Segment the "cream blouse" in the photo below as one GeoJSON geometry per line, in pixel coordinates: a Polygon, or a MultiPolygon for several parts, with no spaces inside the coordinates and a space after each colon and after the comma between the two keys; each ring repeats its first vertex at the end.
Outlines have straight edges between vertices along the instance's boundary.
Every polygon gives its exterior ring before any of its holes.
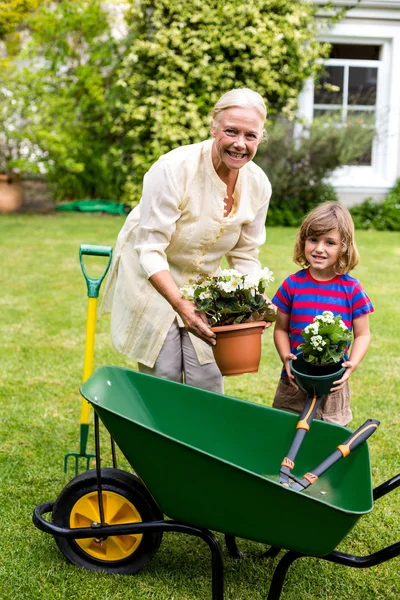
{"type": "MultiPolygon", "coordinates": [[[[118,351],[147,366],[153,367],[171,325],[176,317],[182,327],[182,322],[169,303],[156,290],[147,279],[161,270],[169,270],[177,285],[181,287],[200,272],[217,274],[222,256],[226,256],[229,266],[243,273],[257,272],[261,267],[258,258],[259,248],[265,241],[265,222],[271,191],[269,180],[262,170],[251,161],[240,168],[233,196],[234,203],[230,214],[224,218],[224,200],[227,196],[227,187],[218,176],[213,166],[211,154],[213,139],[196,144],[180,147],[160,157],[145,175],[141,202],[132,210],[119,234],[102,302],[101,313],[111,312],[111,334],[113,345],[118,351]]],[[[197,337],[191,336],[200,364],[206,364],[214,360],[211,347],[197,337]]]]}

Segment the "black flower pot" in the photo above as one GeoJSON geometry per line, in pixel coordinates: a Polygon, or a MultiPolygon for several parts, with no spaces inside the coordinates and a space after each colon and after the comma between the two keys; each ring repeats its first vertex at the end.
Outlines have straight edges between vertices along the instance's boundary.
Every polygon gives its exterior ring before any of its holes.
{"type": "Polygon", "coordinates": [[[299,354],[296,360],[290,361],[290,367],[298,386],[305,392],[309,394],[324,395],[329,394],[334,382],[341,378],[345,370],[341,365],[343,358],[338,362],[327,365],[317,365],[309,363],[304,360],[303,354],[299,354]]]}

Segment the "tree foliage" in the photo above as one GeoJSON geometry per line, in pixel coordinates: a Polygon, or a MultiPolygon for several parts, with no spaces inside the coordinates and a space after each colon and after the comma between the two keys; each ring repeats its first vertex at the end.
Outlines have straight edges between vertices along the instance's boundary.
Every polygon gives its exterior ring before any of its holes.
{"type": "Polygon", "coordinates": [[[64,0],[60,4],[40,8],[30,20],[32,39],[19,57],[22,67],[18,65],[9,73],[6,85],[8,98],[7,106],[12,108],[13,116],[8,118],[9,138],[25,140],[26,157],[20,155],[13,165],[32,172],[41,166],[54,186],[58,197],[118,197],[121,184],[118,173],[113,168],[109,149],[116,141],[111,131],[113,120],[113,104],[112,96],[114,72],[119,59],[119,45],[112,34],[108,15],[102,8],[100,0],[64,0]]]}
{"type": "Polygon", "coordinates": [[[197,142],[209,136],[209,112],[220,95],[234,87],[249,87],[260,92],[266,100],[271,114],[280,112],[290,117],[294,114],[297,98],[304,81],[319,70],[317,59],[326,53],[326,47],[315,40],[315,9],[310,2],[291,0],[208,0],[125,0],[126,33],[117,40],[113,34],[110,15],[99,0],[64,0],[39,7],[30,20],[32,39],[18,59],[18,64],[1,90],[4,101],[13,114],[7,117],[8,135],[22,144],[26,154],[13,163],[15,167],[44,170],[55,185],[58,197],[108,197],[134,203],[139,200],[143,175],[160,155],[179,145],[197,142]]]}
{"type": "Polygon", "coordinates": [[[315,8],[308,2],[293,0],[232,0],[228,2],[220,0],[143,0],[130,0],[130,10],[127,16],[130,42],[120,70],[118,85],[121,110],[114,129],[122,139],[119,155],[121,160],[130,167],[125,188],[127,196],[132,200],[138,200],[143,175],[152,163],[162,154],[181,144],[194,143],[209,136],[209,111],[220,95],[234,87],[249,87],[259,92],[266,99],[270,112],[293,115],[303,82],[318,70],[317,59],[325,54],[326,47],[315,41],[315,8]]]}
{"type": "Polygon", "coordinates": [[[9,54],[13,54],[17,51],[19,44],[19,29],[25,22],[28,16],[36,10],[40,4],[47,0],[4,0],[0,2],[0,40],[5,42],[9,54]]]}

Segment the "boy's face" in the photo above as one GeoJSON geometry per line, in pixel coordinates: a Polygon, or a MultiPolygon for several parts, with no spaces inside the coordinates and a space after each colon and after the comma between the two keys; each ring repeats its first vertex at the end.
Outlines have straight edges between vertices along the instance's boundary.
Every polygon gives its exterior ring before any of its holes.
{"type": "Polygon", "coordinates": [[[336,264],[341,254],[341,237],[340,233],[336,228],[324,234],[311,236],[306,237],[304,252],[305,257],[310,266],[310,272],[313,277],[320,280],[328,280],[334,278],[336,274],[335,269],[336,264]]]}

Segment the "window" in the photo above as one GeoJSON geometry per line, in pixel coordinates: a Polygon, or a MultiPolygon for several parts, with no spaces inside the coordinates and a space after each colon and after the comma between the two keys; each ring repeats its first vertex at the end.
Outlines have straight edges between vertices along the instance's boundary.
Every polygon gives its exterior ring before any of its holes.
{"type": "MultiPolygon", "coordinates": [[[[325,74],[314,84],[313,118],[324,116],[329,116],[340,124],[345,125],[350,121],[355,120],[368,126],[374,127],[376,122],[377,90],[378,72],[380,65],[381,46],[368,45],[359,46],[348,44],[333,44],[330,57],[325,64],[325,74]]],[[[371,147],[364,156],[357,160],[357,165],[372,165],[372,142],[371,147]]]]}

